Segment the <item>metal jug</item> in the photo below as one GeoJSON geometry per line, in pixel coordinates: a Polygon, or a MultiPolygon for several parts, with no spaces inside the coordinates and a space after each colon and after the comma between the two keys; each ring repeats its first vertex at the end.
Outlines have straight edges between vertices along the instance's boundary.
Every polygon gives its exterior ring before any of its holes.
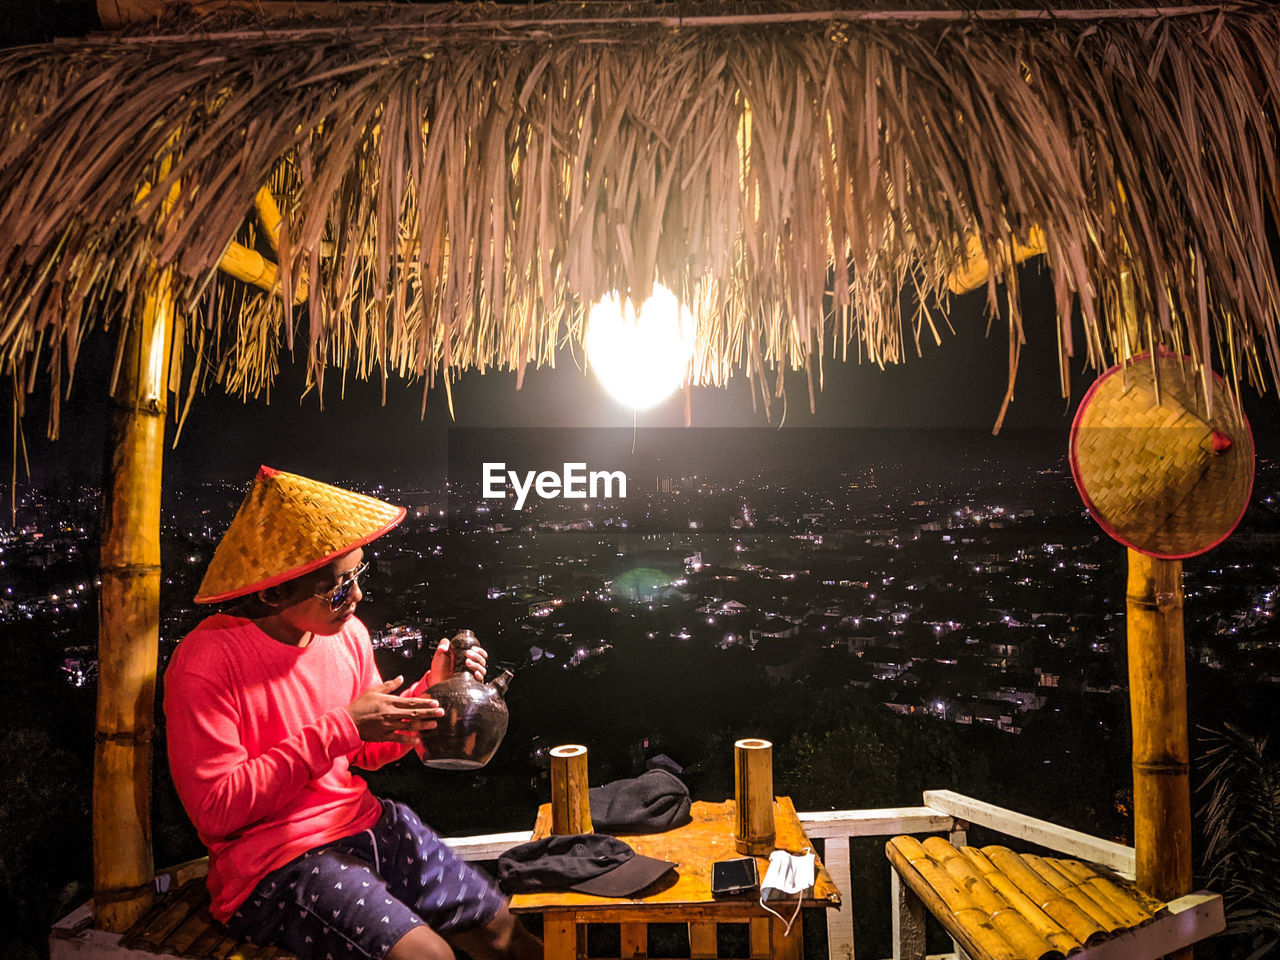
{"type": "Polygon", "coordinates": [[[424,695],[438,701],[445,713],[434,729],[421,731],[417,752],[425,766],[443,769],[474,769],[482,767],[492,758],[506,733],[509,717],[504,697],[513,673],[507,669],[489,683],[479,682],[466,668],[466,651],[479,643],[471,630],[462,630],[450,640],[451,676],[429,687],[424,695]]]}

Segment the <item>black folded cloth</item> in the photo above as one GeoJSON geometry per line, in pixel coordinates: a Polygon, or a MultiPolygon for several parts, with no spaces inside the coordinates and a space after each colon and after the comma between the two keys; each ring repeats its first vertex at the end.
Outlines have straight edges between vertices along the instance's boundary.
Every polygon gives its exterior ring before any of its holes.
{"type": "Polygon", "coordinates": [[[593,827],[597,832],[639,834],[665,831],[689,823],[691,802],[687,786],[677,777],[665,769],[653,768],[634,778],[618,780],[587,791],[593,827]]]}

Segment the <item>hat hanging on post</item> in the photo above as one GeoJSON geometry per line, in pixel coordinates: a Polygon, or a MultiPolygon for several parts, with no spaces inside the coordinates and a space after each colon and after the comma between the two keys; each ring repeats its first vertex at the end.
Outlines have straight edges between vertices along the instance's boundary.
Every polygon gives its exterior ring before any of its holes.
{"type": "Polygon", "coordinates": [[[1205,552],[1225,539],[1237,526],[1249,502],[1254,474],[1254,443],[1247,420],[1220,377],[1212,377],[1213,400],[1211,417],[1191,361],[1165,352],[1155,360],[1147,353],[1107,371],[1093,384],[1081,402],[1071,429],[1069,460],[1076,485],[1091,515],[1115,540],[1142,553],[1162,559],[1186,558],[1205,552]]]}
{"type": "Polygon", "coordinates": [[[241,597],[282,583],[322,567],[332,559],[367,544],[397,525],[406,516],[404,508],[307,478],[262,466],[231,524],[219,544],[195,598],[196,603],[214,603],[241,597]]]}

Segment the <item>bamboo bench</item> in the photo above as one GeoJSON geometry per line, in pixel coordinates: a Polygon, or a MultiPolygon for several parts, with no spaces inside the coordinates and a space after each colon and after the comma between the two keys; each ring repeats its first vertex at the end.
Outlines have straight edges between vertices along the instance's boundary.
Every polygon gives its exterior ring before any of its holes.
{"type": "Polygon", "coordinates": [[[194,960],[296,960],[293,954],[278,947],[257,945],[233,939],[224,926],[213,918],[209,911],[210,897],[204,876],[200,875],[181,881],[177,888],[159,902],[122,937],[121,947],[194,960]]]}
{"type": "Polygon", "coordinates": [[[1201,892],[1167,903],[1156,901],[1114,873],[1081,861],[1019,854],[1001,846],[957,847],[938,836],[921,841],[901,835],[885,844],[894,883],[894,960],[925,960],[925,911],[938,920],[956,944],[958,955],[977,960],[1090,960],[1153,960],[1221,931],[1225,926],[1221,897],[1201,892]]]}

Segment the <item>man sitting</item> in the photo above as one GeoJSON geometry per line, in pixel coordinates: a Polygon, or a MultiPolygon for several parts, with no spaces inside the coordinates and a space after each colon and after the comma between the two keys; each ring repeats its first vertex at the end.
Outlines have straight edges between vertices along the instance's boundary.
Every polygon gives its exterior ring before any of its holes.
{"type": "MultiPolygon", "coordinates": [[[[181,801],[210,853],[211,913],[239,938],[282,946],[305,960],[453,960],[452,943],[481,959],[541,960],[543,947],[507,910],[506,899],[489,879],[459,859],[406,805],[375,797],[352,767],[375,769],[404,756],[421,730],[432,728],[444,710],[421,693],[448,673],[447,640],[441,642],[427,675],[402,693],[403,677],[384,682],[376,667],[367,629],[354,614],[362,597],[363,547],[399,523],[406,511],[374,499],[263,466],[217,550],[195,600],[204,604],[248,598],[244,609],[205,618],[179,645],[166,672],[164,701],[170,768],[181,801]]],[[[488,655],[478,647],[467,653],[467,667],[483,680],[488,655]]]]}

